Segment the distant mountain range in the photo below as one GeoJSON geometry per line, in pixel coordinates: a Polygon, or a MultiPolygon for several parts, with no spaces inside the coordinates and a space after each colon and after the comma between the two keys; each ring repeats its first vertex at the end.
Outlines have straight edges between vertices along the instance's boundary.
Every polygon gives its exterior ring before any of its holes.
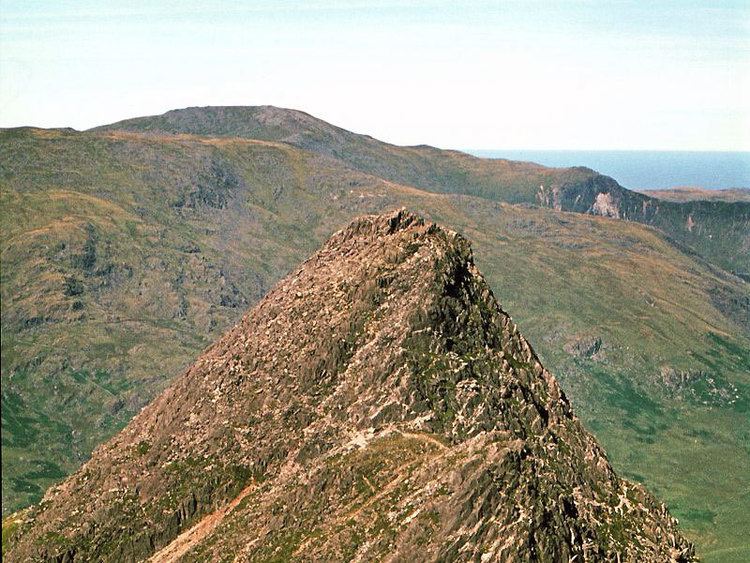
{"type": "Polygon", "coordinates": [[[485,158],[500,158],[529,161],[552,167],[586,166],[616,179],[623,186],[636,191],[670,189],[677,186],[699,186],[705,189],[750,188],[750,151],[721,151],[619,150],[468,150],[470,154],[485,158]]]}
{"type": "Polygon", "coordinates": [[[749,203],[715,201],[667,202],[623,189],[613,180],[586,168],[553,169],[522,162],[487,160],[428,147],[398,147],[342,130],[298,111],[263,108],[195,108],[124,122],[89,132],[19,128],[0,132],[2,341],[3,515],[40,499],[44,489],[79,467],[95,447],[110,437],[297,264],[354,216],[406,206],[473,239],[478,263],[496,294],[571,398],[576,411],[608,452],[615,468],[646,485],[666,501],[706,559],[726,560],[728,549],[740,562],[750,549],[741,530],[749,528],[750,453],[746,447],[750,429],[750,292],[745,277],[750,259],[749,203]]]}
{"type": "Polygon", "coordinates": [[[643,193],[649,196],[668,201],[680,202],[706,200],[708,201],[743,202],[750,202],[750,188],[738,188],[730,189],[710,190],[692,187],[676,187],[671,189],[659,190],[642,190],[643,193]]]}

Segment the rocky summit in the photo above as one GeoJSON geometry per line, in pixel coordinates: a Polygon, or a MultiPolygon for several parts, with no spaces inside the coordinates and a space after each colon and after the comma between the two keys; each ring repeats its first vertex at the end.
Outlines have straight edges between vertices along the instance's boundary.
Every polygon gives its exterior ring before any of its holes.
{"type": "Polygon", "coordinates": [[[462,236],[403,211],[357,219],[281,282],[120,433],[95,451],[90,461],[61,484],[49,490],[41,503],[11,517],[4,561],[377,561],[692,561],[694,548],[677,532],[677,522],[643,487],[618,478],[595,439],[579,423],[561,389],[498,303],[473,261],[470,245],[462,236]]]}

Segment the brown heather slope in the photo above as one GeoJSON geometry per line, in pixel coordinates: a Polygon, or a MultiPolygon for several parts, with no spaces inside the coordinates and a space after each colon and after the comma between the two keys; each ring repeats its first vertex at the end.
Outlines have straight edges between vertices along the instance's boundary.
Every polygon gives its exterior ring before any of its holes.
{"type": "Polygon", "coordinates": [[[750,188],[744,188],[718,189],[715,190],[696,187],[677,187],[668,189],[654,189],[638,190],[639,192],[651,197],[667,201],[681,202],[701,200],[712,201],[739,202],[746,202],[750,203],[750,188]]]}
{"type": "Polygon", "coordinates": [[[253,106],[249,107],[196,107],[170,111],[162,115],[131,119],[93,129],[97,132],[126,131],[158,135],[187,134],[205,137],[240,138],[280,142],[339,160],[354,169],[391,181],[437,192],[448,193],[464,193],[512,203],[535,202],[541,185],[551,188],[582,181],[596,175],[593,171],[583,168],[555,169],[528,162],[482,159],[454,150],[443,150],[425,145],[403,147],[390,144],[340,128],[301,111],[271,106],[253,106]]]}
{"type": "Polygon", "coordinates": [[[117,436],[96,450],[91,460],[26,513],[8,542],[7,561],[136,561],[162,550],[156,560],[168,560],[169,542],[210,514],[211,521],[183,553],[183,560],[408,560],[418,552],[423,560],[630,561],[690,561],[693,549],[677,532],[675,519],[640,486],[617,478],[600,447],[578,422],[553,376],[540,363],[475,266],[467,240],[405,211],[356,219],[275,288],[117,436]]]}
{"type": "Polygon", "coordinates": [[[208,106],[173,110],[161,115],[131,119],[94,129],[98,131],[124,130],[160,134],[191,134],[203,136],[237,137],[281,142],[334,158],[355,169],[395,182],[435,192],[465,194],[502,202],[537,204],[560,210],[602,215],[652,225],[709,261],[728,271],[750,277],[750,202],[702,201],[672,202],[654,198],[622,187],[613,179],[583,167],[565,168],[550,168],[527,162],[479,158],[454,150],[443,150],[424,145],[403,147],[388,144],[368,136],[347,131],[301,111],[271,106],[208,106]]]}

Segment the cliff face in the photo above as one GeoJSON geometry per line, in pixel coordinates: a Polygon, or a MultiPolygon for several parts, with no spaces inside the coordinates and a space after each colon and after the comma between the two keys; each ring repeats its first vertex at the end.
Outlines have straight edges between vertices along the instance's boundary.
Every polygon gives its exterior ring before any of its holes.
{"type": "Polygon", "coordinates": [[[747,280],[750,264],[750,235],[750,203],[739,198],[726,200],[707,198],[679,201],[664,200],[624,188],[612,178],[597,174],[578,181],[567,182],[555,190],[550,201],[550,192],[540,188],[537,199],[543,205],[561,210],[591,214],[637,222],[656,227],[681,246],[697,254],[710,263],[717,265],[747,280]]]}
{"type": "Polygon", "coordinates": [[[557,383],[498,304],[473,261],[469,243],[458,235],[404,211],[356,220],[284,280],[119,434],[96,450],[91,460],[20,518],[5,554],[9,561],[169,560],[216,560],[237,555],[240,560],[404,560],[418,554],[424,560],[579,560],[690,561],[694,553],[663,506],[641,487],[618,478],[600,447],[578,422],[557,383]]]}

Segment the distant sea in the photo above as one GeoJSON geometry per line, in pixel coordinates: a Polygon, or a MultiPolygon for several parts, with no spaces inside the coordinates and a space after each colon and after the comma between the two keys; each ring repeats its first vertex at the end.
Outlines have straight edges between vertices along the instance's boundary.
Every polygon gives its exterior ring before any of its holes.
{"type": "Polygon", "coordinates": [[[694,152],[652,151],[599,151],[531,150],[471,150],[466,152],[481,157],[528,161],[554,167],[585,166],[613,178],[625,187],[632,189],[661,189],[681,186],[698,187],[709,189],[736,188],[750,188],[750,152],[694,152]]]}

